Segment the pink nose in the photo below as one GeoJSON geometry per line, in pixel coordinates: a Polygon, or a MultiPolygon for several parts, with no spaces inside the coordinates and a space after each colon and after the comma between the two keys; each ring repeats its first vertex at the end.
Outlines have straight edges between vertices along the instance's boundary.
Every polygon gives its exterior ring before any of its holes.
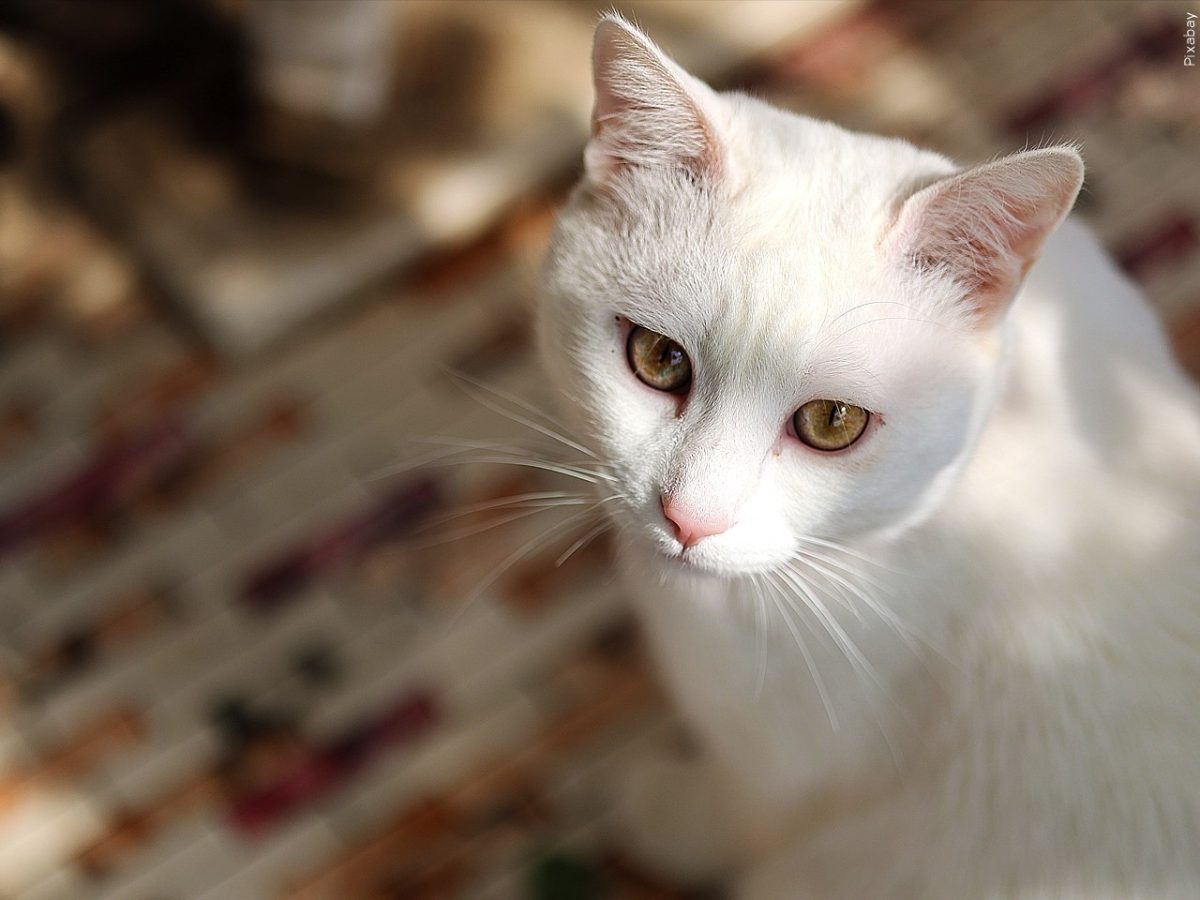
{"type": "Polygon", "coordinates": [[[661,502],[664,515],[674,528],[675,536],[685,548],[691,547],[706,537],[720,534],[727,530],[730,524],[726,517],[698,516],[695,512],[682,508],[671,497],[663,496],[661,502]]]}

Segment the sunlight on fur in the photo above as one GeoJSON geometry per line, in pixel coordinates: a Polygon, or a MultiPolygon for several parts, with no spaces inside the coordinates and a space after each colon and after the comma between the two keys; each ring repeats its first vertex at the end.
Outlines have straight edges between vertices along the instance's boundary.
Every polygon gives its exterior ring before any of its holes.
{"type": "Polygon", "coordinates": [[[581,542],[612,529],[619,569],[637,608],[669,691],[704,749],[699,759],[664,758],[630,777],[615,834],[638,860],[695,883],[732,876],[740,898],[1194,897],[1200,895],[1200,711],[1200,404],[1140,295],[1069,212],[1084,177],[1076,147],[1036,148],[965,170],[941,155],[780,111],[747,96],[716,93],[678,67],[635,27],[612,15],[598,25],[593,59],[596,101],[583,178],[559,217],[545,269],[538,323],[545,374],[562,399],[560,421],[505,397],[506,409],[558,445],[570,462],[527,460],[498,447],[497,460],[550,467],[580,483],[582,493],[514,498],[514,516],[557,503],[580,505],[581,542]],[[819,399],[817,428],[840,429],[850,408],[863,429],[850,440],[798,440],[794,414],[819,399]]]}

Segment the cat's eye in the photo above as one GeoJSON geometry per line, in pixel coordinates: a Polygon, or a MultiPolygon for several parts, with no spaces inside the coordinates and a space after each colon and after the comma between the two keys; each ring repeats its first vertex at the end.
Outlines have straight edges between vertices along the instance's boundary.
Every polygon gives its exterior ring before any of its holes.
{"type": "Polygon", "coordinates": [[[627,345],[627,356],[630,367],[639,379],[650,387],[666,392],[681,392],[690,385],[692,373],[690,360],[683,348],[675,341],[661,334],[635,325],[629,333],[627,345]]]}
{"type": "Polygon", "coordinates": [[[807,445],[820,451],[836,451],[850,446],[862,436],[870,419],[870,413],[863,408],[839,401],[824,399],[817,399],[804,404],[793,416],[793,427],[798,438],[807,445]]]}

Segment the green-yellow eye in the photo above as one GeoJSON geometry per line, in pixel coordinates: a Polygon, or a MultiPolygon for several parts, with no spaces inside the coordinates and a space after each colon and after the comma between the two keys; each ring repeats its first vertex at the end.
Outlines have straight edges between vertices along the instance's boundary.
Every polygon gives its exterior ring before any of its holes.
{"type": "Polygon", "coordinates": [[[805,404],[793,415],[793,424],[796,435],[805,444],[815,449],[825,451],[836,451],[850,446],[862,436],[870,419],[870,413],[863,408],[839,401],[818,398],[805,404]]]}
{"type": "Polygon", "coordinates": [[[664,392],[682,392],[691,384],[691,363],[686,353],[678,343],[666,336],[635,325],[630,332],[627,344],[627,356],[630,367],[640,380],[651,387],[664,392]]]}

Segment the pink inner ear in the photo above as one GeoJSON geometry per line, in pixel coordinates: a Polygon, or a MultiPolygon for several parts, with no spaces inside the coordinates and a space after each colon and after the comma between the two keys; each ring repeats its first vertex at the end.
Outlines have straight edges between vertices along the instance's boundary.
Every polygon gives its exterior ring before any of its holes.
{"type": "Polygon", "coordinates": [[[1057,149],[1020,154],[943,180],[916,193],[905,204],[896,225],[897,240],[907,261],[920,269],[945,271],[965,288],[968,301],[984,323],[995,321],[1011,300],[1045,240],[1067,214],[1082,181],[1082,162],[1073,150],[1057,149]]]}
{"type": "Polygon", "coordinates": [[[595,100],[592,116],[592,136],[584,155],[589,177],[602,184],[625,166],[684,167],[699,177],[719,174],[720,154],[715,133],[696,96],[709,90],[678,67],[641,33],[618,18],[605,18],[596,29],[593,54],[595,100]]]}

